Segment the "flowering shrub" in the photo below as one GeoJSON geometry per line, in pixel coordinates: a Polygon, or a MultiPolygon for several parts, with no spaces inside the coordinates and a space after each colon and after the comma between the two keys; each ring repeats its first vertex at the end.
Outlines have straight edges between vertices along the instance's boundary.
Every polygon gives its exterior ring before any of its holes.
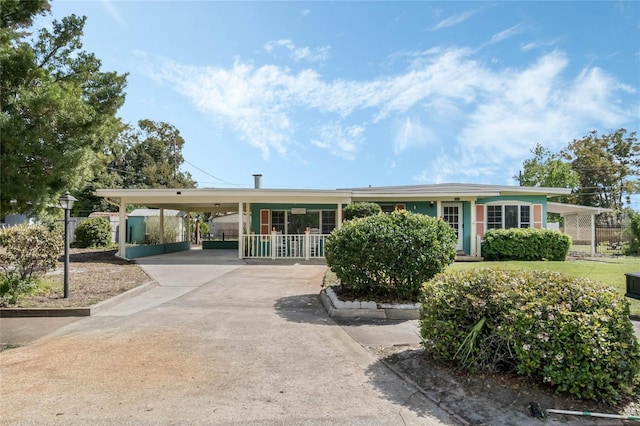
{"type": "Polygon", "coordinates": [[[327,264],[340,280],[342,287],[358,295],[366,297],[384,296],[404,300],[417,301],[421,290],[422,283],[441,271],[455,259],[456,236],[451,227],[441,219],[403,211],[396,211],[389,214],[380,214],[346,221],[340,230],[334,230],[327,240],[325,248],[327,264]]]}
{"type": "Polygon", "coordinates": [[[503,271],[486,268],[472,271],[451,271],[438,275],[424,285],[422,308],[421,333],[424,348],[435,357],[452,361],[466,370],[510,371],[535,378],[561,392],[567,392],[579,398],[592,399],[613,402],[633,393],[640,384],[640,348],[629,319],[629,303],[612,288],[581,278],[568,277],[554,272],[503,271]]]}
{"type": "Polygon", "coordinates": [[[527,261],[540,260],[564,261],[571,245],[571,238],[567,235],[559,231],[543,229],[527,228],[513,228],[509,229],[491,229],[484,235],[483,252],[483,256],[489,260],[523,260],[527,261]]]}

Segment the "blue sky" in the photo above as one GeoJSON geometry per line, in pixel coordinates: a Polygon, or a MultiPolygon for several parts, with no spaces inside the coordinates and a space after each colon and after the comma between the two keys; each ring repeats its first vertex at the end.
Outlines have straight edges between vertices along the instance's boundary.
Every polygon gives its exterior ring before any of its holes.
{"type": "MultiPolygon", "coordinates": [[[[183,170],[189,171],[202,187],[252,187],[252,173],[262,173],[264,188],[329,188],[459,182],[510,185],[536,142],[556,151],[593,130],[607,133],[621,127],[636,132],[640,126],[640,2],[370,2],[52,1],[52,17],[59,19],[72,13],[87,16],[83,46],[103,61],[103,69],[129,73],[126,102],[119,114],[126,123],[145,118],[173,123],[185,138],[183,170]]],[[[35,22],[44,26],[50,18],[35,22]]]]}

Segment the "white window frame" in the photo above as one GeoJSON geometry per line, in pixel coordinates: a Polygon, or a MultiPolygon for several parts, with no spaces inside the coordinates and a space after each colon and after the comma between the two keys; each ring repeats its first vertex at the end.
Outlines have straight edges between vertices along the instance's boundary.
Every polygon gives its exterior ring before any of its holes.
{"type": "Polygon", "coordinates": [[[533,203],[518,201],[508,201],[503,201],[486,203],[484,204],[485,214],[485,231],[492,229],[505,229],[505,222],[506,218],[505,209],[506,206],[518,206],[518,219],[517,228],[523,228],[523,224],[528,225],[524,228],[529,228],[533,227],[533,203]],[[488,207],[491,206],[501,206],[501,224],[500,228],[489,228],[489,218],[488,207]],[[522,222],[522,207],[528,207],[529,211],[529,222],[522,222]]]}

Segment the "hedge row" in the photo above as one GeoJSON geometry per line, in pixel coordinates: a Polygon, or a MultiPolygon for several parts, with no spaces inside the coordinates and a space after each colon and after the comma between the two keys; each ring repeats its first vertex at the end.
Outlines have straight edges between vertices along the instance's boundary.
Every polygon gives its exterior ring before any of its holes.
{"type": "Polygon", "coordinates": [[[488,230],[484,236],[483,251],[483,257],[488,260],[521,260],[530,261],[541,260],[564,261],[567,255],[571,245],[571,237],[558,231],[544,229],[524,228],[512,228],[510,229],[494,229],[488,230]]]}

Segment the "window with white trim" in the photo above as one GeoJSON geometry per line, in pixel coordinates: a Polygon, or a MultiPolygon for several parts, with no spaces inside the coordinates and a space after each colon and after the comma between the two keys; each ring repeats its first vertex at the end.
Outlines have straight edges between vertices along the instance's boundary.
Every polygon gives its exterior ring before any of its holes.
{"type": "Polygon", "coordinates": [[[531,228],[531,205],[514,205],[506,204],[504,205],[487,205],[487,218],[486,225],[487,229],[531,228]]]}
{"type": "Polygon", "coordinates": [[[271,226],[278,232],[285,234],[302,234],[307,230],[305,228],[321,230],[322,234],[329,234],[336,226],[336,210],[308,210],[303,214],[294,214],[290,211],[286,210],[271,210],[271,226]]]}

